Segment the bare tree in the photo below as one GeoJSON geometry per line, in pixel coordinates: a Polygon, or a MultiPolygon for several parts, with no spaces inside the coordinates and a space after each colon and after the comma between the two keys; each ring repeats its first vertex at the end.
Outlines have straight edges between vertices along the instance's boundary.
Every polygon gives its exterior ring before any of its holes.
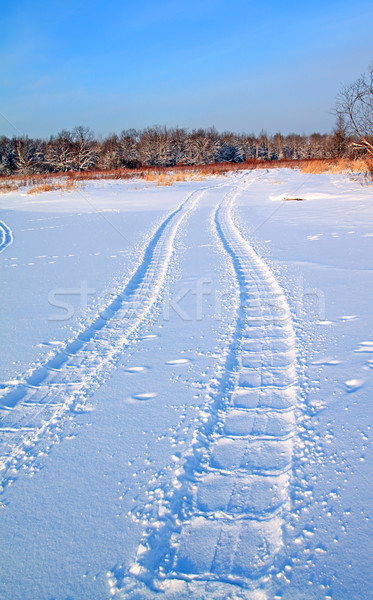
{"type": "Polygon", "coordinates": [[[347,131],[356,139],[352,142],[354,148],[366,152],[373,157],[373,62],[369,67],[367,75],[363,75],[353,83],[342,88],[337,97],[336,110],[337,117],[345,123],[347,131]]]}
{"type": "Polygon", "coordinates": [[[66,172],[74,169],[75,161],[73,149],[72,133],[64,129],[55,138],[51,137],[48,144],[47,155],[47,161],[53,171],[59,171],[66,172]]]}
{"type": "Polygon", "coordinates": [[[333,157],[344,157],[349,155],[350,141],[351,141],[349,136],[347,130],[345,119],[341,114],[337,114],[336,123],[332,133],[329,137],[328,144],[330,155],[333,157]]]}
{"type": "Polygon", "coordinates": [[[101,144],[98,159],[98,165],[100,169],[108,170],[112,169],[116,169],[121,167],[121,152],[118,135],[112,134],[103,140],[101,144]]]}
{"type": "Polygon", "coordinates": [[[127,130],[123,130],[121,134],[119,139],[120,153],[121,164],[128,168],[134,168],[140,166],[139,153],[139,142],[140,136],[138,132],[134,129],[127,130]]]}
{"type": "Polygon", "coordinates": [[[41,144],[39,140],[33,140],[26,137],[14,138],[13,140],[15,169],[21,174],[24,175],[41,172],[44,158],[40,148],[41,144]]]}
{"type": "Polygon", "coordinates": [[[97,154],[95,148],[94,134],[89,127],[77,126],[72,130],[72,136],[74,143],[74,148],[75,168],[80,171],[87,170],[95,166],[97,159],[97,154]]]}

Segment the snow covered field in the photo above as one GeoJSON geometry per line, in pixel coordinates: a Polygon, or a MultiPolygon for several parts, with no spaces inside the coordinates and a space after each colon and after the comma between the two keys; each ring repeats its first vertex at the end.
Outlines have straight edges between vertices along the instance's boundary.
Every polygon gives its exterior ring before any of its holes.
{"type": "Polygon", "coordinates": [[[307,175],[289,169],[237,173],[224,177],[155,188],[140,182],[91,182],[83,189],[69,193],[51,192],[33,196],[15,192],[0,197],[0,247],[2,351],[0,355],[1,481],[1,532],[0,597],[9,600],[189,599],[308,600],[357,600],[373,598],[372,453],[373,328],[372,297],[373,187],[344,175],[307,175]]]}

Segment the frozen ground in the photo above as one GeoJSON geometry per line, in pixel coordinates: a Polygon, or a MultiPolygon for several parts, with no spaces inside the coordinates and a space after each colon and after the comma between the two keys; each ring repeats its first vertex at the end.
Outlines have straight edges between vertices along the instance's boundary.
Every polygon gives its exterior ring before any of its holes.
{"type": "Polygon", "coordinates": [[[372,247],[373,237],[373,188],[343,175],[307,175],[288,170],[265,170],[153,189],[136,182],[97,182],[71,193],[50,192],[36,197],[14,192],[0,197],[1,351],[0,399],[2,483],[0,597],[9,600],[195,599],[302,600],[357,600],[373,598],[372,551],[372,384],[373,348],[371,299],[373,291],[372,247]]]}

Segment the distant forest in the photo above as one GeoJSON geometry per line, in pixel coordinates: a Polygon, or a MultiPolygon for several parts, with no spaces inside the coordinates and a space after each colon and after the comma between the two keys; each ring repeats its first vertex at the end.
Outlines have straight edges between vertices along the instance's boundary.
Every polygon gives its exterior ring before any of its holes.
{"type": "MultiPolygon", "coordinates": [[[[14,174],[25,175],[56,172],[85,171],[94,169],[109,170],[121,168],[130,168],[158,166],[197,165],[228,162],[241,163],[254,158],[266,161],[274,161],[284,159],[296,160],[313,158],[326,159],[349,156],[351,152],[351,137],[346,133],[342,123],[331,134],[293,135],[269,135],[263,132],[258,135],[239,135],[229,132],[219,133],[214,129],[201,129],[189,131],[181,128],[154,127],[138,131],[133,129],[125,130],[119,135],[114,134],[99,140],[88,127],[78,126],[70,131],[64,130],[46,140],[23,137],[0,137],[0,175],[8,176],[14,174]]],[[[356,157],[356,149],[352,155],[356,157]]]]}

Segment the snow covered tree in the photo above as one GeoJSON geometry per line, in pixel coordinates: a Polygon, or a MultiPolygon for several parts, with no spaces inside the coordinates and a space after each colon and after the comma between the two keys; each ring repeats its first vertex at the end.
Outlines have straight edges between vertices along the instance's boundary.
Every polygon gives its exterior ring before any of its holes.
{"type": "Polygon", "coordinates": [[[52,170],[59,172],[66,172],[74,169],[75,164],[75,160],[73,148],[73,141],[71,131],[63,130],[55,137],[51,137],[47,149],[47,160],[52,170]]]}
{"type": "Polygon", "coordinates": [[[44,157],[41,148],[41,144],[39,140],[35,141],[26,137],[13,138],[14,158],[14,163],[17,172],[23,175],[31,174],[41,172],[44,161],[44,157]]]}
{"type": "Polygon", "coordinates": [[[74,144],[73,148],[75,168],[80,171],[87,170],[95,166],[97,159],[97,153],[95,147],[94,135],[90,128],[82,126],[76,126],[72,132],[72,137],[74,144]]]}
{"type": "Polygon", "coordinates": [[[244,151],[241,144],[236,135],[232,133],[227,133],[222,135],[220,142],[220,146],[218,154],[218,160],[224,162],[235,162],[233,163],[243,162],[244,158],[244,151]]]}
{"type": "Polygon", "coordinates": [[[121,166],[122,165],[128,168],[134,168],[140,166],[139,152],[138,147],[140,137],[138,133],[135,129],[130,129],[128,130],[124,130],[122,131],[119,139],[120,155],[121,166]]]}
{"type": "Polygon", "coordinates": [[[104,139],[100,146],[98,157],[98,165],[100,169],[109,170],[118,168],[122,166],[121,157],[121,149],[119,139],[117,135],[114,134],[104,139]]]}
{"type": "Polygon", "coordinates": [[[166,127],[155,126],[155,127],[146,129],[141,133],[138,145],[139,158],[142,165],[153,166],[166,166],[172,164],[172,139],[166,127]]]}
{"type": "Polygon", "coordinates": [[[170,133],[171,138],[170,143],[170,149],[171,165],[182,164],[186,164],[186,145],[187,133],[185,129],[177,128],[171,130],[170,133]]]}

